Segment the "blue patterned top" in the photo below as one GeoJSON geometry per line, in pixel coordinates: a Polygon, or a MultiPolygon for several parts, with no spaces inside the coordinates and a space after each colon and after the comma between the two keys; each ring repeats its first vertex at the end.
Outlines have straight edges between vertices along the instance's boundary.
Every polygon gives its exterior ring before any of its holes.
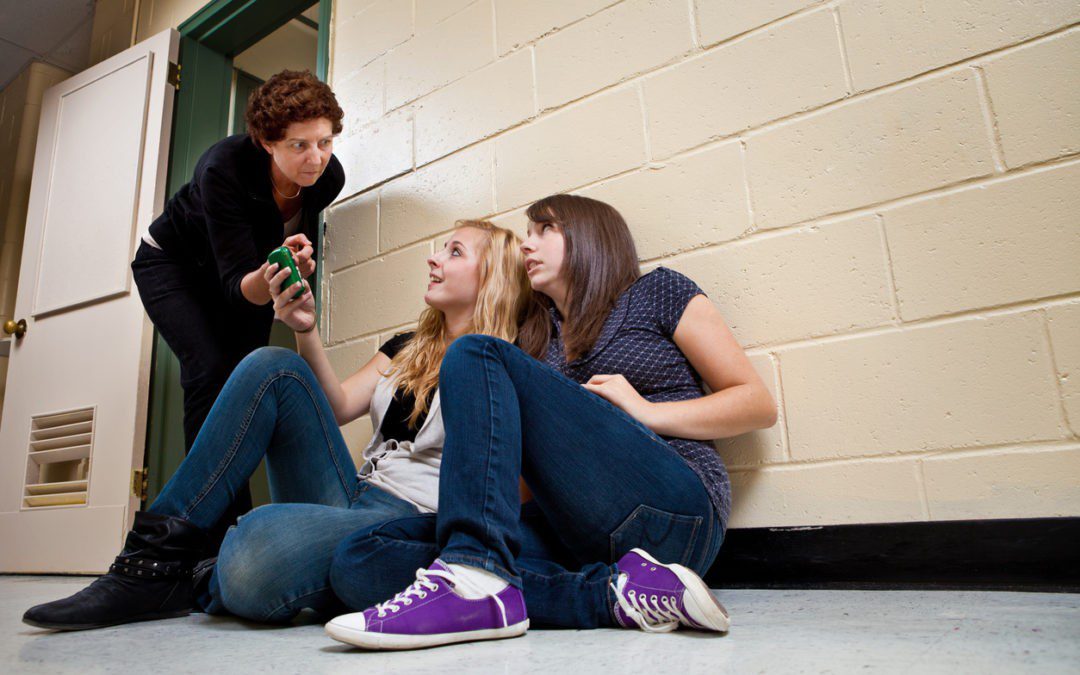
{"type": "MultiPolygon", "coordinates": [[[[659,267],[640,278],[619,296],[613,309],[605,321],[597,341],[587,354],[567,363],[562,338],[561,317],[555,308],[550,309],[555,329],[544,362],[578,383],[584,383],[597,374],[621,374],[649,402],[666,402],[687,400],[703,397],[702,380],[673,340],[673,334],[691,298],[705,294],[697,284],[682,274],[664,267],[659,267]]],[[[725,467],[714,446],[708,442],[681,438],[663,437],[700,478],[725,528],[730,512],[730,481],[725,467]]]]}

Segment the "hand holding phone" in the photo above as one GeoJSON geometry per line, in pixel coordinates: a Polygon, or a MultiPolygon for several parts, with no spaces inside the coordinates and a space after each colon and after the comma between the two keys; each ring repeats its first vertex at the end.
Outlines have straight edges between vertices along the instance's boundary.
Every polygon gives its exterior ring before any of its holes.
{"type": "MultiPolygon", "coordinates": [[[[290,249],[286,246],[282,246],[271,251],[267,259],[268,264],[278,264],[278,270],[288,268],[290,271],[290,276],[281,285],[282,290],[302,280],[301,275],[293,259],[290,249]]],[[[306,290],[302,287],[294,294],[293,299],[301,297],[306,290]]]]}

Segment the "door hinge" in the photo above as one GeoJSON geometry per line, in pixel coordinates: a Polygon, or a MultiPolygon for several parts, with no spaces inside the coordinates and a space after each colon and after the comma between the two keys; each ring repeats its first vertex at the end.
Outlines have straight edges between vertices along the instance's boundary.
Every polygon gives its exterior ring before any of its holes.
{"type": "Polygon", "coordinates": [[[169,65],[167,79],[168,83],[178,90],[180,88],[181,74],[181,68],[180,64],[170,62],[169,65]]]}
{"type": "Polygon", "coordinates": [[[148,493],[148,469],[136,469],[132,470],[131,489],[132,496],[136,497],[141,501],[146,501],[148,493]]]}

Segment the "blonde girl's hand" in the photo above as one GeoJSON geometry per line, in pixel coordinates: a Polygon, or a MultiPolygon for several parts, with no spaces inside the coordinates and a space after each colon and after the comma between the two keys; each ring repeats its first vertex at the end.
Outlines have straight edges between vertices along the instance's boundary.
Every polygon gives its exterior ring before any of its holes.
{"type": "Polygon", "coordinates": [[[582,385],[585,389],[603,398],[630,415],[648,427],[650,414],[654,405],[642,397],[622,374],[599,374],[593,376],[589,381],[582,385]]]}
{"type": "Polygon", "coordinates": [[[282,289],[281,285],[289,278],[291,272],[288,268],[280,269],[278,265],[274,263],[266,266],[264,273],[272,300],[276,318],[296,332],[308,332],[315,324],[315,304],[314,297],[306,281],[302,280],[282,289]],[[293,297],[302,287],[305,292],[299,297],[293,297]]]}
{"type": "Polygon", "coordinates": [[[302,278],[307,279],[314,273],[316,264],[313,258],[313,245],[306,235],[299,233],[288,237],[283,241],[283,246],[289,248],[292,253],[294,261],[302,278]]]}

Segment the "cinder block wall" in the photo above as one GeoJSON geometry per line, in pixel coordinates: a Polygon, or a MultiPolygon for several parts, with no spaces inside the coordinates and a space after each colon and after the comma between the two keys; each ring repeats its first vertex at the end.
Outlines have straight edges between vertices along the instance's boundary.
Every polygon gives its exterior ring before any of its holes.
{"type": "MultiPolygon", "coordinates": [[[[734,527],[1080,515],[1080,39],[1080,6],[1073,0],[951,2],[947,0],[544,0],[337,0],[332,25],[331,81],[348,114],[337,148],[349,176],[342,199],[327,213],[323,330],[336,366],[345,375],[418,314],[426,281],[424,261],[458,217],[486,217],[524,231],[523,206],[552,192],[570,191],[610,201],[629,218],[645,267],[663,264],[690,275],[706,290],[751,356],[782,408],[776,427],[716,444],[734,477],[734,527]]],[[[355,446],[371,434],[363,420],[348,428],[355,446]]]]}

